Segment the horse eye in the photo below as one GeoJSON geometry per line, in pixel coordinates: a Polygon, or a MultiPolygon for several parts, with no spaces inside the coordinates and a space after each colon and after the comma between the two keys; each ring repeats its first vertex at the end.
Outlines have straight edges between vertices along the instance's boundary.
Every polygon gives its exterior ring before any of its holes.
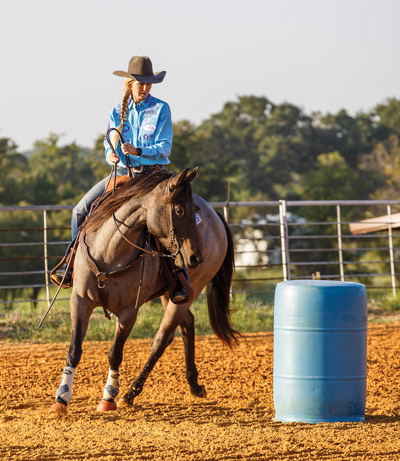
{"type": "Polygon", "coordinates": [[[177,216],[182,217],[184,214],[184,208],[181,206],[177,206],[175,209],[175,211],[177,215],[177,216]]]}

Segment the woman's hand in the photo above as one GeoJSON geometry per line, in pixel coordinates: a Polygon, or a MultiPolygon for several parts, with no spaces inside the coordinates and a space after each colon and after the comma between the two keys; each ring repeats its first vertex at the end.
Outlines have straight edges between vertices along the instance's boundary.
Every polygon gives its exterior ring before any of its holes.
{"type": "Polygon", "coordinates": [[[111,152],[108,153],[108,159],[110,163],[114,163],[114,164],[118,163],[120,159],[118,155],[111,151],[111,152]]]}
{"type": "Polygon", "coordinates": [[[137,149],[134,147],[129,143],[123,143],[121,146],[122,152],[126,155],[137,155],[138,153],[137,149]]]}

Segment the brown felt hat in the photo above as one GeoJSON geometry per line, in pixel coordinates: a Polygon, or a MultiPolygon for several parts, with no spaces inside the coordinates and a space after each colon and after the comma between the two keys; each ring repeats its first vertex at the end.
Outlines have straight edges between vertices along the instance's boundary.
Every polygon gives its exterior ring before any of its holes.
{"type": "Polygon", "coordinates": [[[148,83],[153,84],[162,82],[165,76],[166,71],[159,72],[157,73],[153,73],[152,63],[149,57],[145,56],[134,56],[129,60],[128,70],[127,72],[123,71],[114,71],[113,74],[117,76],[128,78],[133,78],[142,83],[148,83]]]}

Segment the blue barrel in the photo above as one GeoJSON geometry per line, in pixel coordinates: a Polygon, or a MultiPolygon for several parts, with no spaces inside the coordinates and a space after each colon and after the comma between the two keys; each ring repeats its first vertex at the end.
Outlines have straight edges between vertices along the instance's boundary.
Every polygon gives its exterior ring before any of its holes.
{"type": "Polygon", "coordinates": [[[273,389],[275,412],[275,419],[284,422],[302,422],[311,423],[345,421],[363,421],[366,401],[367,347],[367,299],[365,286],[359,283],[315,280],[299,280],[278,283],[275,293],[274,316],[274,360],[273,389]]]}

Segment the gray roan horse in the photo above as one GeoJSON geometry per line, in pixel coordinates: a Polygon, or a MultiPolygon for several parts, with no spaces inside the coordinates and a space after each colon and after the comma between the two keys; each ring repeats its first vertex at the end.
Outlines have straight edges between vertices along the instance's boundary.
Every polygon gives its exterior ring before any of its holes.
{"type": "Polygon", "coordinates": [[[56,393],[56,402],[50,409],[59,413],[65,413],[72,396],[72,385],[76,369],[81,359],[82,345],[93,309],[99,305],[116,316],[116,328],[114,340],[109,352],[109,372],[102,399],[97,407],[98,411],[116,410],[116,398],[119,392],[119,367],[122,361],[124,345],[136,321],[139,306],[155,296],[160,296],[165,312],[153,342],[148,360],[118,405],[132,406],[134,398],[141,393],[144,384],[151,371],[173,338],[177,327],[185,343],[186,375],[192,395],[200,397],[206,396],[205,387],[199,384],[194,354],[194,317],[189,309],[191,303],[175,304],[170,300],[165,277],[160,269],[160,257],[154,246],[149,245],[146,251],[142,251],[141,231],[146,226],[150,234],[158,238],[163,246],[171,253],[175,254],[176,265],[187,268],[193,295],[192,300],[198,297],[206,285],[210,324],[215,333],[228,347],[237,341],[239,335],[231,325],[229,304],[230,288],[234,264],[232,236],[224,220],[200,197],[192,195],[191,182],[197,174],[197,167],[190,174],[187,169],[176,175],[160,171],[136,176],[118,189],[101,203],[84,224],[75,258],[73,287],[70,300],[72,327],[72,336],[60,385],[56,393]]]}

